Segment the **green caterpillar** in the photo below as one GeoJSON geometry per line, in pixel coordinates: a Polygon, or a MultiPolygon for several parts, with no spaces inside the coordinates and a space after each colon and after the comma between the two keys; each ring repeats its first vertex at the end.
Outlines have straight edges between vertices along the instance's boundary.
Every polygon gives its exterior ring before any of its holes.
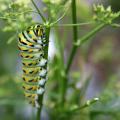
{"type": "Polygon", "coordinates": [[[45,90],[44,91],[44,86],[46,82],[47,70],[45,66],[47,65],[47,60],[45,58],[45,54],[44,49],[46,40],[45,33],[45,28],[41,25],[37,24],[37,25],[32,26],[20,33],[19,32],[18,39],[18,47],[20,51],[20,56],[22,57],[22,61],[23,67],[22,66],[23,73],[22,77],[24,84],[23,83],[24,94],[27,99],[28,99],[29,103],[36,107],[40,107],[38,100],[38,96],[43,94],[45,90]]]}

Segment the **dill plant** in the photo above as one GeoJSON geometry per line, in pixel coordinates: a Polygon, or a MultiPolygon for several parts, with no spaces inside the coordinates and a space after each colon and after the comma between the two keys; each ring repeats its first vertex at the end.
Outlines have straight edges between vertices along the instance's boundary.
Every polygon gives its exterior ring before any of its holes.
{"type": "MultiPolygon", "coordinates": [[[[59,83],[57,91],[53,93],[54,95],[52,96],[52,89],[50,92],[51,96],[47,97],[48,102],[46,102],[46,106],[50,109],[50,118],[53,119],[65,119],[69,118],[70,119],[73,114],[77,112],[81,112],[82,109],[88,107],[92,104],[99,100],[99,98],[94,98],[91,100],[86,101],[84,104],[80,104],[80,105],[75,102],[72,104],[69,103],[66,98],[67,94],[67,91],[69,87],[68,83],[69,81],[69,75],[71,71],[70,70],[72,64],[76,53],[77,53],[78,48],[80,47],[88,41],[92,40],[91,38],[95,35],[101,30],[107,26],[119,27],[119,24],[114,24],[114,20],[120,16],[120,12],[114,13],[112,11],[110,6],[106,8],[103,7],[103,5],[94,5],[93,7],[95,15],[94,14],[93,19],[92,21],[88,21],[84,23],[80,23],[77,19],[77,17],[76,0],[62,0],[64,1],[56,0],[57,1],[51,0],[43,0],[43,2],[46,6],[43,13],[43,11],[36,4],[34,0],[29,1],[25,1],[25,0],[20,2],[19,0],[11,2],[8,0],[4,1],[1,1],[3,7],[1,7],[2,13],[1,11],[0,17],[6,24],[5,28],[2,29],[5,31],[9,31],[14,28],[17,33],[21,30],[35,23],[35,22],[32,18],[31,14],[36,14],[40,16],[42,20],[43,25],[46,27],[46,33],[47,39],[49,42],[50,31],[53,27],[55,29],[64,27],[67,29],[72,28],[73,36],[73,41],[71,41],[72,49],[71,47],[70,53],[67,59],[67,63],[65,63],[63,58],[64,50],[60,41],[57,41],[59,45],[58,55],[55,59],[57,60],[53,63],[57,62],[59,64],[53,65],[55,64],[50,64],[49,67],[49,71],[48,82],[57,82],[51,80],[52,78],[57,79],[59,83]],[[78,36],[78,26],[87,25],[89,24],[94,24],[95,26],[92,30],[80,38],[78,36]],[[70,24],[61,24],[60,22],[67,14],[71,7],[72,19],[71,17],[72,23],[70,24]],[[34,8],[27,7],[31,4],[34,6],[35,10],[32,9],[34,8]],[[6,2],[10,6],[5,6],[6,2]],[[60,15],[58,17],[58,10],[60,15]],[[53,72],[53,76],[52,77],[51,72],[53,72]],[[51,81],[49,81],[49,76],[50,78],[51,81]]],[[[36,120],[40,120],[41,116],[42,105],[43,106],[44,106],[44,102],[43,96],[42,96],[39,102],[40,102],[41,107],[37,109],[37,115],[36,120]]],[[[16,33],[8,42],[10,44],[16,37],[16,33]]],[[[50,51],[49,50],[48,45],[46,48],[46,52],[50,51]]]]}

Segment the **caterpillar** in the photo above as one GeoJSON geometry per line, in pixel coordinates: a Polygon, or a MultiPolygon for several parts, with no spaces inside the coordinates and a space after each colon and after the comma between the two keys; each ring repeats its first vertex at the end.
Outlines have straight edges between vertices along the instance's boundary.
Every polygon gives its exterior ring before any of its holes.
{"type": "Polygon", "coordinates": [[[38,96],[43,94],[45,90],[44,91],[45,82],[46,84],[47,68],[46,70],[47,63],[47,59],[45,59],[45,56],[46,54],[44,50],[46,41],[45,33],[45,29],[41,24],[37,24],[37,25],[32,26],[22,32],[18,34],[18,49],[20,50],[20,54],[22,61],[22,67],[23,75],[22,73],[23,84],[24,94],[25,98],[29,101],[29,103],[36,107],[40,107],[38,100],[39,97],[38,96]]]}

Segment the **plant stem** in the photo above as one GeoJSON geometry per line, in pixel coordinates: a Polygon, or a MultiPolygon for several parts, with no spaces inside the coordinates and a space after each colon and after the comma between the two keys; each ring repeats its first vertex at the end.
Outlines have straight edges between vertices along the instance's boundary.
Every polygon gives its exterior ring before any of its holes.
{"type": "Polygon", "coordinates": [[[10,20],[16,21],[18,19],[14,19],[7,17],[0,17],[0,19],[7,20],[12,19],[10,20]]]}
{"type": "Polygon", "coordinates": [[[31,0],[31,1],[38,12],[38,13],[44,22],[46,22],[46,20],[44,16],[43,16],[41,12],[38,8],[34,1],[35,0],[31,0]]]}
{"type": "Polygon", "coordinates": [[[86,103],[81,106],[74,106],[74,108],[71,108],[63,111],[63,113],[58,117],[59,119],[60,120],[65,117],[67,116],[71,117],[70,116],[72,117],[73,113],[75,116],[76,112],[78,114],[79,111],[86,108],[90,106],[100,100],[98,99],[100,98],[94,98],[91,100],[86,101],[86,103]]]}
{"type": "Polygon", "coordinates": [[[73,43],[73,46],[68,60],[66,68],[66,73],[70,72],[69,71],[73,60],[78,47],[80,46],[87,41],[99,31],[104,27],[105,27],[106,24],[102,23],[100,24],[87,34],[80,39],[78,40],[77,41],[74,45],[73,43]]]}
{"type": "Polygon", "coordinates": [[[37,116],[36,120],[40,120],[41,118],[41,112],[42,106],[39,106],[41,107],[37,109],[37,116]]]}
{"type": "Polygon", "coordinates": [[[51,23],[51,26],[53,26],[59,22],[59,21],[63,19],[66,14],[68,10],[68,7],[61,17],[56,20],[55,22],[51,23]]]}
{"type": "Polygon", "coordinates": [[[120,24],[115,23],[110,25],[113,27],[120,27],[120,24]]]}
{"type": "MultiPolygon", "coordinates": [[[[72,0],[71,4],[72,8],[72,23],[75,24],[77,23],[77,19],[76,10],[76,0],[72,0]]],[[[73,39],[74,43],[76,40],[77,42],[78,36],[77,26],[73,26],[73,39]]]]}
{"type": "Polygon", "coordinates": [[[69,27],[78,26],[89,25],[95,23],[92,21],[90,22],[82,23],[70,24],[61,24],[55,25],[57,24],[51,24],[51,27],[69,27]]]}
{"type": "Polygon", "coordinates": [[[89,106],[97,102],[98,100],[99,102],[99,98],[93,98],[92,100],[88,100],[85,104],[70,111],[71,112],[76,112],[89,106]]]}
{"type": "MultiPolygon", "coordinates": [[[[67,84],[68,78],[66,77],[68,77],[66,72],[65,70],[65,74],[66,74],[63,79],[63,85],[61,86],[62,88],[62,97],[61,95],[62,99],[61,98],[62,107],[64,105],[65,101],[66,92],[67,88],[67,84]]],[[[76,9],[76,0],[72,0],[71,4],[72,10],[72,22],[73,24],[77,24],[77,20],[76,9]]],[[[73,41],[76,42],[78,38],[78,32],[77,34],[78,30],[77,32],[77,26],[73,26],[73,41]]]]}
{"type": "MultiPolygon", "coordinates": [[[[45,55],[44,57],[47,61],[48,59],[48,49],[49,39],[50,29],[49,24],[47,28],[46,26],[46,42],[45,43],[46,45],[44,49],[45,55]]],[[[41,118],[41,112],[43,104],[43,99],[44,93],[42,96],[41,94],[38,98],[39,103],[40,107],[40,108],[37,109],[37,119],[35,120],[40,120],[41,118]]],[[[47,69],[47,65],[46,64],[45,69],[47,69]]],[[[42,87],[45,88],[45,85],[42,87]]]]}

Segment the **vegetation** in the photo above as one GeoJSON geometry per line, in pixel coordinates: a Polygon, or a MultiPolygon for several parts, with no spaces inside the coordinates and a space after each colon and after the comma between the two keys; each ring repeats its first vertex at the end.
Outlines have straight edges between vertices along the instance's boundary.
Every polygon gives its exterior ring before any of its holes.
{"type": "MultiPolygon", "coordinates": [[[[120,16],[120,11],[114,12],[109,4],[108,7],[104,7],[103,4],[94,4],[92,10],[82,2],[80,4],[78,0],[44,0],[40,1],[30,0],[17,0],[15,1],[3,0],[0,1],[1,6],[0,11],[0,36],[1,34],[0,53],[1,58],[0,61],[0,85],[1,83],[0,92],[0,111],[2,111],[0,115],[3,120],[11,120],[15,119],[19,120],[23,119],[38,120],[48,119],[55,120],[75,120],[79,119],[84,120],[104,120],[108,119],[113,120],[119,120],[120,115],[119,92],[120,88],[118,79],[120,71],[115,69],[115,72],[112,71],[115,62],[117,66],[116,60],[119,56],[119,53],[114,53],[114,41],[111,41],[112,38],[115,39],[114,31],[120,27],[118,20],[120,16]],[[17,43],[17,36],[19,32],[36,23],[42,23],[46,28],[46,35],[50,45],[49,44],[48,52],[52,50],[49,55],[48,75],[48,79],[44,96],[40,100],[41,108],[36,109],[27,104],[25,100],[24,101],[23,91],[21,88],[22,84],[21,73],[21,64],[18,56],[17,43]],[[107,81],[99,81],[93,86],[96,88],[100,86],[102,87],[102,90],[98,90],[100,94],[89,93],[94,95],[89,98],[87,94],[89,90],[92,80],[95,76],[97,70],[95,66],[98,66],[98,70],[101,62],[106,69],[101,72],[104,77],[100,78],[107,81]],[[93,66],[96,70],[89,74],[84,68],[88,63],[93,66]],[[101,36],[105,36],[103,32],[99,33],[103,28],[106,33],[108,27],[113,30],[112,34],[108,34],[106,38],[101,36]],[[105,40],[103,43],[101,42],[94,45],[94,41],[99,38],[105,40]],[[99,82],[105,84],[103,85],[99,84],[99,82]],[[6,112],[3,112],[5,108],[6,112]],[[50,44],[53,43],[53,46],[50,44]],[[98,36],[98,38],[94,37],[98,36]],[[77,62],[75,63],[75,59],[77,62]],[[31,110],[29,114],[29,110],[31,110]],[[25,113],[21,111],[25,111],[25,113]],[[115,55],[112,57],[110,56],[115,55]]],[[[118,49],[116,47],[115,51],[118,49]]],[[[91,69],[89,72],[93,70],[91,69]]],[[[100,79],[99,77],[96,79],[100,79]]]]}

